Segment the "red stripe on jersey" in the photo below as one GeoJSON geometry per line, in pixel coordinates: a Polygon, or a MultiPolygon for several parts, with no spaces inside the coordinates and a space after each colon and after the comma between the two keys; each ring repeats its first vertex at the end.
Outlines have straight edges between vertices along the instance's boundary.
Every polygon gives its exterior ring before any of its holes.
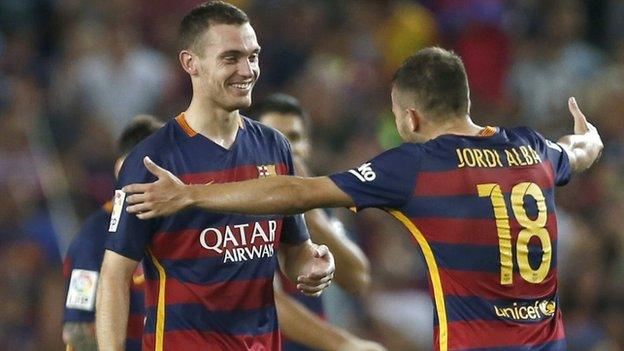
{"type": "MultiPolygon", "coordinates": [[[[242,181],[259,178],[260,174],[258,167],[259,165],[244,165],[229,169],[197,173],[189,173],[177,176],[186,184],[204,184],[213,182],[216,183],[222,183],[242,181]]],[[[275,164],[275,171],[277,175],[288,175],[288,167],[283,163],[275,164]]]]}
{"type": "Polygon", "coordinates": [[[416,185],[414,191],[414,196],[441,196],[464,195],[477,195],[476,183],[499,183],[504,193],[508,191],[519,182],[530,181],[537,184],[542,189],[548,189],[554,187],[554,175],[551,163],[547,160],[533,166],[517,167],[493,168],[459,168],[448,171],[430,172],[424,171],[419,173],[416,185]]]}
{"type": "Polygon", "coordinates": [[[472,348],[485,348],[540,345],[546,343],[563,339],[565,336],[561,314],[559,311],[555,318],[536,323],[528,323],[524,324],[500,321],[485,321],[481,320],[466,322],[452,322],[448,324],[448,334],[449,350],[460,350],[472,348]]]}
{"type": "Polygon", "coordinates": [[[132,314],[128,316],[127,334],[126,339],[140,340],[142,336],[143,332],[144,322],[144,318],[145,318],[143,314],[132,314]]]}
{"type": "Polygon", "coordinates": [[[273,220],[276,225],[272,230],[269,220],[203,229],[191,229],[174,232],[160,232],[155,234],[150,245],[151,251],[158,260],[169,259],[194,259],[201,258],[222,257],[226,249],[241,248],[251,250],[269,242],[264,240],[265,237],[271,239],[271,233],[274,233],[273,242],[278,248],[280,240],[282,225],[282,218],[273,220]]]}
{"type": "MultiPolygon", "coordinates": [[[[495,219],[470,219],[448,218],[411,218],[411,220],[420,230],[429,242],[436,242],[450,244],[491,245],[499,245],[498,233],[495,219]]],[[[557,240],[557,236],[556,217],[555,213],[549,213],[547,217],[547,221],[545,226],[548,230],[551,241],[557,240]]],[[[510,232],[513,242],[516,241],[519,233],[522,228],[515,219],[510,219],[510,232]]]]}
{"type": "MultiPolygon", "coordinates": [[[[244,281],[227,281],[204,285],[182,282],[172,277],[168,277],[166,282],[165,289],[166,305],[182,303],[198,303],[208,310],[223,311],[231,310],[254,309],[274,305],[273,284],[273,278],[261,278],[244,281]]],[[[145,303],[146,307],[152,307],[157,305],[159,280],[146,280],[146,299],[145,303]]]]}
{"type": "Polygon", "coordinates": [[[65,259],[63,265],[62,271],[63,277],[67,280],[69,280],[71,276],[73,264],[73,260],[68,254],[65,259]]]}
{"type": "MultiPolygon", "coordinates": [[[[192,330],[184,330],[180,331],[165,331],[163,340],[164,344],[163,350],[202,350],[206,348],[206,345],[211,345],[211,350],[234,351],[281,351],[281,345],[280,334],[277,330],[270,333],[252,336],[248,335],[234,335],[220,334],[212,332],[204,332],[192,330]]],[[[150,351],[155,349],[155,334],[145,334],[143,338],[143,351],[150,351]]]]}
{"type": "Polygon", "coordinates": [[[551,269],[543,282],[537,284],[529,283],[516,272],[513,276],[513,284],[509,285],[501,285],[500,273],[479,272],[465,271],[458,271],[446,269],[439,269],[440,275],[445,296],[446,295],[469,296],[476,296],[486,299],[537,299],[552,296],[557,292],[557,269],[551,269]]]}

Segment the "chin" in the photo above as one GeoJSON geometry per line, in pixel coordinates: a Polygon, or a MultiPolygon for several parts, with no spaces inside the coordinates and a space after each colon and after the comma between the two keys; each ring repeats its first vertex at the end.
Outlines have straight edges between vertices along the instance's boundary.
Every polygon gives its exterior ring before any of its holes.
{"type": "Polygon", "coordinates": [[[227,107],[227,109],[231,111],[249,108],[251,105],[252,101],[251,96],[242,98],[239,97],[228,102],[227,107]]]}

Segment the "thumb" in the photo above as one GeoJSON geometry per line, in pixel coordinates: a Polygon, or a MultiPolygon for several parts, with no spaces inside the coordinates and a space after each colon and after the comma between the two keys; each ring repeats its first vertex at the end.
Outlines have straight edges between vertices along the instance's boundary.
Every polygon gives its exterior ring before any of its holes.
{"type": "Polygon", "coordinates": [[[327,246],[325,245],[318,245],[314,253],[314,257],[317,258],[323,257],[327,255],[329,252],[329,250],[327,246]]]}
{"type": "Polygon", "coordinates": [[[164,169],[155,164],[149,157],[150,156],[146,156],[143,158],[143,162],[148,171],[159,178],[167,173],[168,172],[164,169]]]}
{"type": "Polygon", "coordinates": [[[569,109],[574,119],[574,130],[575,134],[581,134],[586,133],[589,129],[587,125],[587,121],[586,118],[579,108],[576,99],[573,97],[569,97],[568,103],[569,109]]]}

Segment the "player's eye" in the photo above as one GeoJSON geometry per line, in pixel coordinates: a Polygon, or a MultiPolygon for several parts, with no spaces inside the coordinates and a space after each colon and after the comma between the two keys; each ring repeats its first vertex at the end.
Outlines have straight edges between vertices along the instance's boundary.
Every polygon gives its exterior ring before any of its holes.
{"type": "Polygon", "coordinates": [[[237,63],[238,59],[236,56],[225,56],[224,59],[225,62],[229,64],[233,64],[237,63]]]}
{"type": "Polygon", "coordinates": [[[259,55],[257,54],[253,54],[249,57],[249,61],[252,62],[257,62],[259,57],[259,55]]]}

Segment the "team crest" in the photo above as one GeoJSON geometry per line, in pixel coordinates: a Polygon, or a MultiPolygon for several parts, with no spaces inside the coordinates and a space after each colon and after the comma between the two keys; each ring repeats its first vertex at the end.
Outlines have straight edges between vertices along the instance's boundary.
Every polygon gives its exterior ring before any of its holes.
{"type": "Polygon", "coordinates": [[[277,175],[276,170],[276,166],[273,164],[269,165],[257,165],[258,173],[258,178],[263,178],[275,176],[277,175]]]}

